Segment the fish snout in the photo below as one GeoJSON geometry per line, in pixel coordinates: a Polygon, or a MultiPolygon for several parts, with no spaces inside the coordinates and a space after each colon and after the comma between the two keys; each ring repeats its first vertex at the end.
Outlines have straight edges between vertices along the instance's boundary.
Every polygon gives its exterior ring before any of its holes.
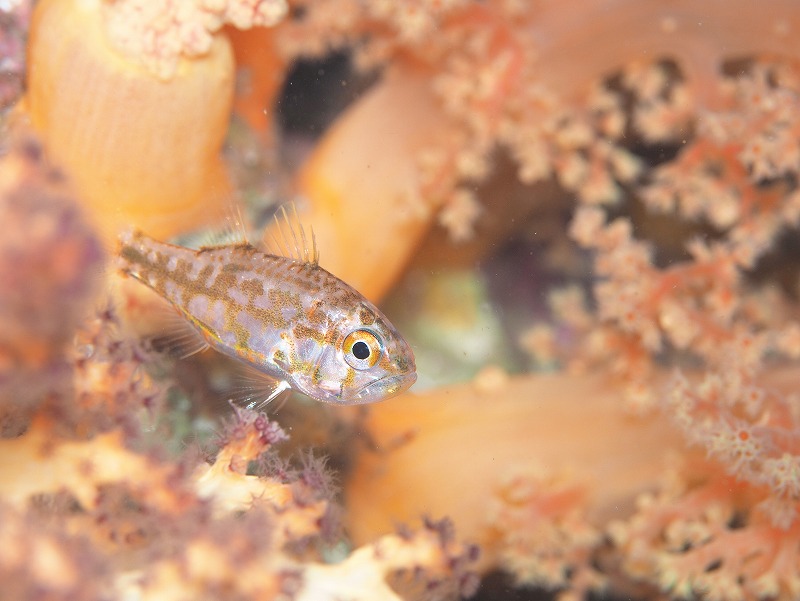
{"type": "Polygon", "coordinates": [[[406,373],[387,375],[364,386],[354,395],[354,402],[359,403],[367,403],[387,399],[398,395],[407,390],[413,385],[417,378],[416,371],[406,372],[406,373]]]}

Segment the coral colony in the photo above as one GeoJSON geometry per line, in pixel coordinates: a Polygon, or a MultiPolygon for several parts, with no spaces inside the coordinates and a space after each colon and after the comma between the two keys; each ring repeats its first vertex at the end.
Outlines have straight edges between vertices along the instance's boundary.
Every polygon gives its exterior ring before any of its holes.
{"type": "Polygon", "coordinates": [[[12,599],[412,599],[503,598],[508,588],[565,598],[790,600],[800,597],[800,297],[797,234],[800,216],[800,10],[794,1],[503,0],[311,1],[295,0],[44,0],[0,3],[0,47],[10,49],[2,68],[0,201],[0,597],[12,599]],[[306,406],[296,398],[270,416],[223,402],[205,423],[197,414],[218,373],[211,357],[193,371],[158,351],[153,298],[123,286],[108,301],[107,247],[122,228],[136,228],[162,241],[223,221],[234,195],[246,199],[255,213],[289,196],[315,232],[322,266],[372,300],[421,307],[411,319],[432,341],[445,340],[455,358],[493,344],[478,327],[447,337],[487,303],[501,340],[467,376],[455,368],[443,387],[424,380],[438,357],[412,338],[420,381],[414,392],[362,408],[306,406]],[[322,59],[343,52],[368,87],[329,125],[294,169],[276,159],[293,143],[275,115],[297,61],[322,59]],[[521,258],[537,269],[505,269],[513,275],[482,288],[480,265],[521,258]],[[419,282],[456,270],[471,284],[469,296],[419,282]],[[519,309],[518,291],[540,303],[534,311],[519,309]]]}

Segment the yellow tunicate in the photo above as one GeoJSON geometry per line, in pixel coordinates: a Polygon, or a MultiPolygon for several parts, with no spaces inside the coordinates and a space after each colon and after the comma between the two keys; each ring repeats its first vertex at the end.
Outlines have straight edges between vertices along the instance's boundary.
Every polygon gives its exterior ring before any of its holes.
{"type": "Polygon", "coordinates": [[[396,280],[434,217],[437,199],[421,197],[420,165],[422,153],[436,146],[446,134],[448,124],[430,89],[428,77],[409,68],[399,68],[388,73],[381,82],[337,121],[318,146],[301,172],[298,183],[300,193],[309,199],[309,211],[301,216],[302,220],[313,225],[320,251],[321,265],[353,286],[371,300],[378,300],[396,280]]]}
{"type": "Polygon", "coordinates": [[[357,456],[346,490],[350,520],[347,529],[357,545],[393,530],[398,523],[410,523],[420,515],[451,517],[460,538],[481,544],[483,567],[495,566],[500,556],[489,510],[500,487],[514,474],[540,466],[559,478],[568,474],[566,485],[586,490],[582,502],[588,521],[598,526],[631,513],[636,495],[652,488],[667,464],[669,452],[683,448],[679,432],[659,414],[636,418],[625,411],[621,391],[608,376],[599,375],[576,376],[565,374],[488,378],[485,371],[477,381],[404,396],[402,401],[372,405],[363,425],[380,451],[364,451],[357,456]]]}
{"type": "Polygon", "coordinates": [[[220,155],[232,104],[235,65],[229,43],[223,35],[214,34],[207,54],[191,58],[179,58],[174,73],[167,78],[158,76],[139,61],[119,53],[105,26],[102,0],[43,0],[35,6],[30,33],[27,94],[22,103],[36,132],[40,135],[51,160],[65,170],[100,228],[111,235],[119,227],[134,225],[159,238],[218,220],[230,198],[231,185],[220,155]]]}

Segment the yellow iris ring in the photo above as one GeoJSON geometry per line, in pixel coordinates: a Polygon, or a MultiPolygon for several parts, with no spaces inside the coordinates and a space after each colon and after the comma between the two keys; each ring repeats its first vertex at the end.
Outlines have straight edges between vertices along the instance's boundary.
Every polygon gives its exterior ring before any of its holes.
{"type": "Polygon", "coordinates": [[[344,341],[343,346],[344,357],[349,366],[357,370],[363,370],[373,367],[378,361],[382,353],[382,344],[378,337],[371,331],[362,329],[354,331],[347,335],[344,341]],[[363,342],[367,347],[370,353],[364,358],[358,358],[354,352],[354,347],[358,342],[363,342]]]}

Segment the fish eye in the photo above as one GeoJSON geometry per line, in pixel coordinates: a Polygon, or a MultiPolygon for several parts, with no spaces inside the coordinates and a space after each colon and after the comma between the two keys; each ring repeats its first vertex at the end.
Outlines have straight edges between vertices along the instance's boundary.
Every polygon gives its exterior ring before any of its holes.
{"type": "Polygon", "coordinates": [[[352,352],[355,357],[360,360],[367,359],[370,355],[370,350],[368,345],[363,341],[359,340],[353,344],[352,348],[352,352]]]}
{"type": "Polygon", "coordinates": [[[383,350],[380,339],[371,331],[362,329],[356,330],[347,335],[344,341],[343,348],[345,361],[353,368],[359,370],[364,370],[373,367],[378,361],[383,350]]]}

